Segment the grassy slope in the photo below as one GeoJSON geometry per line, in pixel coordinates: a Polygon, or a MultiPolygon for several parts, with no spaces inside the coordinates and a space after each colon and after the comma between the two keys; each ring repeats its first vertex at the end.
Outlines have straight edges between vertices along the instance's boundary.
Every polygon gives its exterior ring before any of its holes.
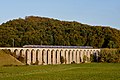
{"type": "Polygon", "coordinates": [[[93,63],[89,64],[80,64],[64,65],[55,65],[39,66],[27,66],[11,67],[0,67],[0,80],[120,80],[120,64],[116,63],[117,64],[112,63],[108,64],[109,63],[93,63]]]}
{"type": "Polygon", "coordinates": [[[5,53],[4,51],[0,50],[0,66],[7,65],[23,65],[23,63],[22,63],[16,59],[12,56],[10,55],[5,53]]]}

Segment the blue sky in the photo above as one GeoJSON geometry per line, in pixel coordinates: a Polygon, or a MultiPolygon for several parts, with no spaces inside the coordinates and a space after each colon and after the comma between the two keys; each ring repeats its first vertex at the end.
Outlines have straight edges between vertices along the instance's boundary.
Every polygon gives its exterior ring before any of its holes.
{"type": "Polygon", "coordinates": [[[5,23],[7,21],[18,18],[24,18],[26,16],[37,16],[53,18],[61,20],[71,21],[75,21],[80,22],[85,24],[94,25],[106,26],[110,26],[114,28],[120,29],[120,0],[1,0],[0,3],[0,24],[5,23]]]}

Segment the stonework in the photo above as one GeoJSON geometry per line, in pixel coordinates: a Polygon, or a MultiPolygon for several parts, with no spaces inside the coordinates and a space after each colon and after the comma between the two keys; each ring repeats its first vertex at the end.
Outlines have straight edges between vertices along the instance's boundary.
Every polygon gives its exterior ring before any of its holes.
{"type": "Polygon", "coordinates": [[[26,64],[31,65],[36,63],[36,61],[38,65],[42,65],[55,64],[61,64],[60,60],[61,56],[64,58],[64,63],[62,64],[70,64],[74,62],[75,63],[79,63],[77,64],[84,62],[89,62],[90,60],[90,56],[91,54],[96,55],[96,60],[98,56],[98,54],[100,51],[100,49],[86,49],[74,48],[76,49],[68,48],[0,48],[1,49],[3,49],[10,50],[10,51],[15,53],[16,54],[16,58],[19,57],[23,57],[25,61],[23,62],[26,64]],[[86,58],[86,61],[84,61],[84,58],[86,58]]]}

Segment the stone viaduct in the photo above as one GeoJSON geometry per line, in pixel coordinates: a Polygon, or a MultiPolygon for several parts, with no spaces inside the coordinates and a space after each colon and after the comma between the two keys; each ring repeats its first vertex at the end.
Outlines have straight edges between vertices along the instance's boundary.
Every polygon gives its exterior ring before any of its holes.
{"type": "Polygon", "coordinates": [[[14,53],[16,56],[16,58],[20,57],[24,58],[24,63],[30,65],[31,65],[37,62],[38,65],[43,65],[54,64],[71,64],[72,62],[79,63],[86,62],[90,62],[90,56],[91,54],[96,56],[96,61],[98,57],[98,53],[100,52],[100,49],[89,49],[73,48],[19,48],[15,47],[17,48],[13,47],[14,48],[1,47],[0,49],[7,50],[11,51],[9,52],[14,52],[14,53]],[[61,58],[65,59],[64,60],[64,61],[65,62],[61,63],[61,58]]]}

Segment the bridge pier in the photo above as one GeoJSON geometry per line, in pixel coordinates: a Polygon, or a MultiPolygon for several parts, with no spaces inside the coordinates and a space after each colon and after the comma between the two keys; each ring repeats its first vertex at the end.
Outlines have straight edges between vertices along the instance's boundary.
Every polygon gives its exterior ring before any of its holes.
{"type": "Polygon", "coordinates": [[[31,54],[29,50],[27,50],[26,53],[26,64],[31,65],[31,54]]]}
{"type": "Polygon", "coordinates": [[[32,59],[31,60],[32,64],[36,64],[36,52],[37,51],[33,50],[30,52],[32,53],[31,56],[32,59]]]}
{"type": "Polygon", "coordinates": [[[79,53],[80,53],[77,49],[77,62],[75,62],[79,64],[80,62],[80,57],[79,53]]]}
{"type": "Polygon", "coordinates": [[[69,51],[70,55],[70,63],[73,62],[72,59],[72,51],[71,50],[69,51]]]}
{"type": "Polygon", "coordinates": [[[51,64],[51,51],[49,49],[47,53],[48,57],[48,64],[51,64]]]}
{"type": "Polygon", "coordinates": [[[85,63],[87,60],[89,63],[90,59],[90,56],[91,54],[96,56],[96,61],[98,61],[98,54],[100,51],[100,49],[78,49],[74,48],[76,49],[72,48],[74,49],[68,48],[48,48],[50,49],[46,48],[0,48],[1,49],[5,49],[10,50],[10,51],[15,53],[17,57],[18,59],[18,57],[22,57],[24,58],[24,62],[22,63],[25,63],[29,65],[36,64],[40,65],[44,64],[42,65],[53,64],[61,64],[61,61],[60,60],[62,56],[64,59],[63,65],[64,64],[71,64],[74,60],[74,62],[80,64],[78,63],[84,62],[84,59],[86,55],[86,59],[85,63]]]}
{"type": "Polygon", "coordinates": [[[37,51],[38,55],[38,65],[42,65],[42,50],[39,50],[37,51]]]}

